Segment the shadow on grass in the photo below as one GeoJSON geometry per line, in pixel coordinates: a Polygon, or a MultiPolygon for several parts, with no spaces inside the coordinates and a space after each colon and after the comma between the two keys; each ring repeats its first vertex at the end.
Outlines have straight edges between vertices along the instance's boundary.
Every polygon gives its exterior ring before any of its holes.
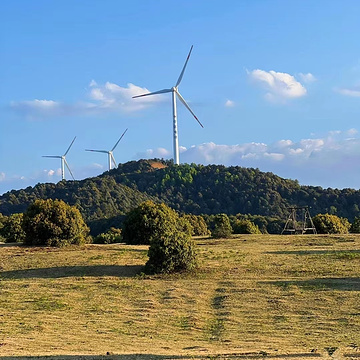
{"type": "Polygon", "coordinates": [[[259,283],[266,284],[271,284],[279,287],[285,290],[289,289],[293,286],[297,286],[306,290],[331,290],[354,291],[360,291],[360,278],[356,277],[350,277],[348,278],[321,278],[317,279],[305,280],[277,281],[273,281],[261,282],[259,283]]]}
{"type": "Polygon", "coordinates": [[[272,355],[265,352],[259,352],[255,353],[218,354],[210,355],[166,355],[144,354],[135,354],[113,355],[98,356],[96,355],[66,355],[44,356],[18,356],[4,357],[0,356],[0,360],[77,360],[163,360],[180,359],[184,360],[191,359],[243,359],[271,359],[313,358],[321,357],[321,355],[316,353],[306,353],[280,354],[272,355]]]}
{"type": "Polygon", "coordinates": [[[140,273],[143,269],[143,265],[131,265],[127,266],[111,265],[91,265],[87,266],[66,266],[46,268],[29,269],[0,272],[0,279],[14,279],[37,278],[52,278],[75,277],[99,277],[104,276],[127,277],[133,277],[140,273]]]}

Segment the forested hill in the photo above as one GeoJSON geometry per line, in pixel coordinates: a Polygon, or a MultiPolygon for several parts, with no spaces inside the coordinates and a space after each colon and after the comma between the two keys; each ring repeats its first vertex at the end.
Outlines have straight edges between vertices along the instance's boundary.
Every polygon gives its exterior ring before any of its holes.
{"type": "Polygon", "coordinates": [[[87,221],[109,218],[126,213],[130,208],[147,199],[160,200],[177,210],[196,214],[236,213],[261,215],[284,218],[287,214],[286,208],[291,205],[310,205],[312,215],[329,212],[352,220],[355,216],[359,216],[360,192],[352,189],[324,189],[320,187],[300,186],[297,181],[283,179],[271,173],[265,173],[253,168],[229,167],[218,165],[185,165],[174,166],[171,162],[155,160],[141,160],[119,164],[118,168],[107,172],[98,177],[77,181],[62,181],[57,184],[41,184],[18,191],[12,191],[0,196],[0,212],[5,215],[24,211],[31,202],[38,198],[55,198],[62,199],[72,205],[77,205],[87,221]]]}
{"type": "Polygon", "coordinates": [[[50,183],[37,184],[35,187],[29,187],[25,189],[8,192],[0,197],[0,213],[7,215],[14,213],[23,212],[27,209],[28,205],[37,199],[60,199],[71,205],[76,205],[79,209],[87,222],[102,219],[109,218],[124,214],[144,201],[151,199],[157,202],[157,199],[135,189],[132,189],[120,183],[116,183],[114,177],[105,174],[100,177],[90,178],[80,181],[61,181],[56,184],[50,183]]]}
{"type": "Polygon", "coordinates": [[[320,187],[306,186],[300,186],[298,181],[284,179],[269,172],[265,173],[257,169],[236,166],[232,167],[226,167],[222,165],[205,165],[186,164],[175,166],[170,162],[161,162],[165,167],[154,171],[154,161],[141,160],[121,164],[111,173],[117,183],[122,183],[130,187],[158,198],[177,210],[197,214],[214,214],[218,213],[237,214],[253,214],[284,218],[288,215],[287,206],[311,206],[311,214],[324,213],[331,213],[353,220],[354,216],[359,216],[360,198],[360,191],[352,189],[324,189],[320,187]]]}

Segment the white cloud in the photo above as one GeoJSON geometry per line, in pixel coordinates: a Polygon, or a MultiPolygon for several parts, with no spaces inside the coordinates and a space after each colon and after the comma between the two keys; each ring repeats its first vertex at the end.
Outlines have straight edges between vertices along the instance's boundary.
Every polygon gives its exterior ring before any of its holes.
{"type": "Polygon", "coordinates": [[[133,99],[133,96],[148,93],[149,90],[130,83],[126,87],[122,87],[114,83],[108,82],[102,85],[98,85],[93,79],[89,85],[87,96],[89,100],[68,104],[51,100],[38,100],[38,99],[27,101],[14,101],[9,104],[11,109],[24,115],[31,119],[39,119],[60,116],[85,115],[100,115],[105,113],[118,112],[132,112],[140,110],[164,99],[161,95],[154,95],[141,98],[133,99]]]}
{"type": "Polygon", "coordinates": [[[248,73],[251,79],[256,82],[260,84],[266,91],[265,98],[270,101],[274,101],[283,100],[305,96],[307,92],[306,88],[291,75],[290,74],[272,71],[272,70],[268,72],[260,69],[256,69],[248,73]]]}
{"type": "Polygon", "coordinates": [[[351,129],[350,129],[346,132],[348,136],[356,136],[354,135],[358,134],[358,130],[354,128],[353,128],[351,129]]]}
{"type": "Polygon", "coordinates": [[[355,89],[351,89],[341,88],[340,89],[336,89],[334,90],[341,94],[346,96],[355,97],[360,97],[360,90],[355,89]]]}
{"type": "Polygon", "coordinates": [[[234,107],[235,106],[235,102],[231,100],[228,99],[225,103],[225,107],[234,107]]]}
{"type": "Polygon", "coordinates": [[[313,74],[309,73],[306,74],[302,73],[297,74],[299,75],[299,76],[302,81],[302,82],[307,83],[311,83],[316,81],[317,80],[315,76],[313,74]]]}
{"type": "Polygon", "coordinates": [[[4,172],[0,172],[0,182],[5,180],[6,176],[4,172]]]}

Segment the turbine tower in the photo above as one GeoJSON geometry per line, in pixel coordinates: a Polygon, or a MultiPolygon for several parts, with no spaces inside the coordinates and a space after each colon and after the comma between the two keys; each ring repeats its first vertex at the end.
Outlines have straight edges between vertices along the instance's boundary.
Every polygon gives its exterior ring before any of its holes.
{"type": "Polygon", "coordinates": [[[62,180],[65,180],[65,164],[71,176],[74,181],[75,179],[66,160],[66,156],[74,142],[76,138],[76,136],[75,136],[67,150],[62,156],[43,156],[41,157],[54,158],[60,158],[61,160],[61,166],[62,180]]]}
{"type": "Polygon", "coordinates": [[[171,92],[172,94],[173,121],[173,133],[174,163],[178,165],[180,164],[179,157],[178,130],[177,117],[176,98],[178,98],[189,111],[200,125],[202,128],[203,126],[189,106],[179,92],[178,88],[180,84],[182,79],[189,59],[193,48],[192,45],[190,50],[183,68],[177,81],[175,85],[171,88],[161,90],[150,93],[143,94],[132,97],[135,98],[153,95],[167,93],[171,92]]]}
{"type": "Polygon", "coordinates": [[[129,129],[126,129],[118,140],[114,146],[111,150],[101,150],[85,149],[85,151],[98,152],[103,153],[107,153],[108,155],[108,162],[109,170],[113,169],[112,168],[112,164],[115,166],[113,167],[117,167],[117,165],[115,159],[113,155],[113,152],[127,131],[129,129]]]}

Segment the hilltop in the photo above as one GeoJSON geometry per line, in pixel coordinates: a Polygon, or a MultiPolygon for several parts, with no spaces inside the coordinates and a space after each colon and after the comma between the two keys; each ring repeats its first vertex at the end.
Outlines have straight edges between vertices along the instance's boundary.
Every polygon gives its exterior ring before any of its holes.
{"type": "Polygon", "coordinates": [[[62,181],[56,184],[41,184],[18,191],[13,190],[0,196],[0,212],[6,215],[24,211],[30,203],[39,198],[53,198],[61,199],[72,205],[78,206],[86,221],[94,226],[105,221],[104,227],[109,226],[112,218],[117,220],[133,207],[146,200],[161,201],[181,212],[197,214],[208,214],[225,213],[229,215],[242,214],[253,214],[284,219],[288,215],[287,206],[310,206],[312,216],[321,213],[330,213],[347,218],[351,221],[360,214],[360,191],[352,189],[335,189],[301,185],[295,180],[284,179],[270,172],[263,172],[258,169],[235,166],[227,167],[220,165],[201,165],[191,164],[173,165],[171,161],[154,159],[134,161],[121,164],[115,169],[105,172],[100,176],[79,181],[62,181]]]}

